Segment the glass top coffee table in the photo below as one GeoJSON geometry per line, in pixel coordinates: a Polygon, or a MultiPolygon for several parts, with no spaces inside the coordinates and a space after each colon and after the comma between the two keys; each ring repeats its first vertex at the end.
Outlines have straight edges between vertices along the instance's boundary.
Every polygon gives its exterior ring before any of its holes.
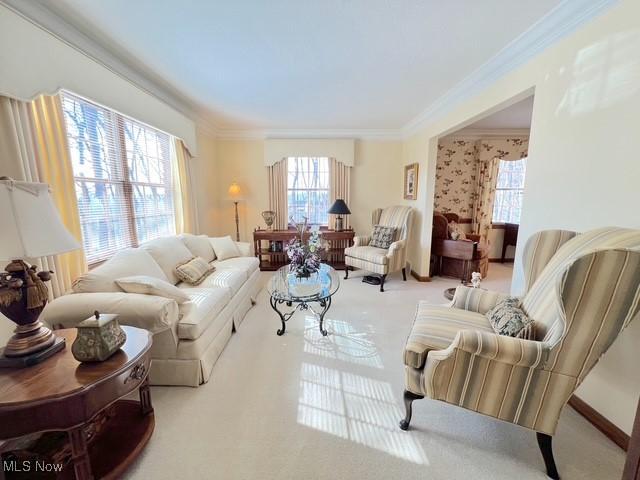
{"type": "Polygon", "coordinates": [[[327,332],[323,327],[324,316],[331,306],[332,297],[338,289],[340,284],[339,276],[333,268],[325,264],[321,264],[319,271],[303,278],[297,277],[295,273],[290,272],[288,265],[280,268],[272,277],[268,284],[267,289],[270,294],[270,302],[271,306],[281,319],[281,328],[277,330],[277,335],[283,335],[285,331],[287,322],[297,310],[311,310],[319,319],[319,328],[322,335],[326,336],[327,332]],[[278,307],[283,304],[294,309],[284,313],[278,307]],[[313,304],[318,303],[319,311],[314,310],[313,304]]]}

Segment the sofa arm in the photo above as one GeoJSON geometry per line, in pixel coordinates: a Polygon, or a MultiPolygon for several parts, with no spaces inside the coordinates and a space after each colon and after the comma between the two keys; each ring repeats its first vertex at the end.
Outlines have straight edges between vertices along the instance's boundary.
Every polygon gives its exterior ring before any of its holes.
{"type": "Polygon", "coordinates": [[[479,330],[463,330],[458,332],[450,347],[490,360],[520,367],[535,368],[542,365],[548,354],[548,349],[544,343],[536,341],[522,339],[479,330]]]}
{"type": "Polygon", "coordinates": [[[451,307],[483,314],[485,314],[494,307],[501,301],[510,296],[504,293],[465,286],[459,286],[456,288],[451,307]]]}
{"type": "Polygon", "coordinates": [[[242,257],[247,257],[251,256],[251,244],[247,242],[238,242],[236,241],[235,243],[238,248],[242,257]]]}
{"type": "Polygon", "coordinates": [[[102,313],[111,313],[119,315],[118,320],[120,324],[142,328],[155,333],[168,329],[178,321],[179,317],[178,306],[175,300],[153,295],[125,293],[121,292],[104,292],[99,293],[82,293],[70,294],[59,297],[48,304],[44,310],[41,318],[53,327],[71,328],[92,315],[96,310],[102,313]]]}
{"type": "Polygon", "coordinates": [[[371,239],[370,236],[355,236],[354,239],[354,246],[367,246],[370,242],[371,239]]]}

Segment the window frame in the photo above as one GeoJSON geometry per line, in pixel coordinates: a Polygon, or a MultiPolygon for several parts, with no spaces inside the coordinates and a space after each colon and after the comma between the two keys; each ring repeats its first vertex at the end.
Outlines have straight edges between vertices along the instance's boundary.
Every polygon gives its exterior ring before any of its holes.
{"type": "MultiPolygon", "coordinates": [[[[500,159],[498,164],[498,168],[496,176],[496,184],[494,198],[494,202],[492,212],[492,218],[491,225],[496,226],[503,227],[505,224],[513,222],[507,222],[503,220],[494,220],[494,216],[496,209],[496,205],[497,195],[498,191],[517,191],[521,192],[521,197],[523,197],[524,193],[526,177],[526,168],[528,157],[524,157],[516,160],[504,160],[500,159]],[[497,183],[500,175],[500,168],[503,163],[506,164],[512,162],[517,162],[519,161],[524,161],[525,171],[523,175],[523,181],[521,187],[498,187],[497,183]]],[[[522,218],[519,218],[517,223],[514,224],[519,224],[522,218]]]]}
{"type": "MultiPolygon", "coordinates": [[[[299,155],[301,156],[288,156],[286,160],[287,162],[287,183],[286,187],[287,209],[287,217],[291,218],[291,214],[289,200],[289,196],[290,192],[327,192],[329,201],[331,196],[330,157],[324,156],[311,156],[307,155],[305,156],[299,155]],[[297,161],[297,159],[315,159],[313,158],[323,160],[326,164],[326,171],[328,176],[327,181],[327,188],[290,188],[289,185],[290,166],[292,161],[297,161]]],[[[321,229],[327,229],[329,224],[329,214],[327,213],[330,206],[330,204],[324,214],[327,220],[323,223],[308,223],[312,226],[316,226],[321,229]]],[[[300,221],[303,219],[296,219],[296,221],[300,221]]],[[[307,203],[308,208],[309,203],[307,203]]]]}
{"type": "MultiPolygon", "coordinates": [[[[105,148],[113,147],[113,152],[108,151],[108,161],[120,174],[118,179],[79,176],[72,160],[72,171],[76,195],[80,184],[100,183],[122,190],[122,206],[126,213],[127,226],[126,231],[118,240],[122,240],[123,247],[118,244],[115,248],[116,252],[123,248],[133,248],[139,247],[141,234],[137,227],[137,219],[155,216],[168,217],[170,230],[169,235],[175,234],[175,169],[173,164],[175,160],[171,146],[173,136],[165,132],[70,91],[62,90],[61,95],[61,104],[64,121],[65,136],[66,140],[73,139],[77,143],[87,141],[83,137],[72,135],[68,129],[64,101],[68,99],[78,103],[84,103],[96,109],[104,111],[108,114],[112,140],[101,140],[100,146],[105,148]],[[132,179],[130,166],[135,157],[129,158],[129,152],[127,148],[127,121],[145,130],[151,130],[157,137],[166,136],[167,152],[166,169],[168,174],[166,183],[145,182],[132,179]],[[137,215],[134,191],[136,186],[161,188],[165,188],[171,195],[171,216],[161,212],[156,215],[137,215]]],[[[105,250],[100,248],[92,260],[87,254],[88,267],[94,268],[112,258],[114,248],[109,247],[105,250]]],[[[81,208],[79,208],[83,247],[86,251],[84,225],[91,222],[83,221],[81,208]]],[[[113,222],[113,216],[107,208],[107,214],[94,222],[113,222]]],[[[67,143],[68,154],[73,157],[71,144],[67,143]]],[[[154,236],[144,241],[148,241],[163,235],[154,236]]]]}

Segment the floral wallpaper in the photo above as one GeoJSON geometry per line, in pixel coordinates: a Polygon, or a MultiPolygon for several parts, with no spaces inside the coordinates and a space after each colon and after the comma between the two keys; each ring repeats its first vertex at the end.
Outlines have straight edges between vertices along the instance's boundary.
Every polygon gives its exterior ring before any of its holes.
{"type": "Polygon", "coordinates": [[[452,212],[457,214],[462,218],[473,218],[474,202],[478,196],[477,187],[478,177],[480,170],[479,162],[486,162],[494,158],[507,159],[519,159],[527,156],[528,148],[528,137],[492,138],[470,139],[450,137],[440,140],[438,147],[435,190],[434,209],[444,213],[452,212]]]}

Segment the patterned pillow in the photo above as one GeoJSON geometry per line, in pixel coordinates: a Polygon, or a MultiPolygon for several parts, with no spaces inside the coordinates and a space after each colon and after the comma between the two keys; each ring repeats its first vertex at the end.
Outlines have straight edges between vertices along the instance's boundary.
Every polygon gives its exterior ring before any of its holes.
{"type": "Polygon", "coordinates": [[[206,262],[202,257],[195,257],[189,261],[176,267],[175,272],[176,276],[181,280],[192,285],[199,285],[209,274],[215,270],[215,267],[206,262]]]}
{"type": "Polygon", "coordinates": [[[507,297],[486,313],[486,316],[494,330],[497,334],[526,339],[535,340],[534,324],[532,319],[528,318],[526,314],[519,308],[520,303],[520,299],[515,297],[507,297]]]}
{"type": "Polygon", "coordinates": [[[396,229],[395,227],[388,227],[380,225],[374,225],[369,246],[377,247],[379,248],[388,249],[391,244],[394,241],[396,229]]]}

